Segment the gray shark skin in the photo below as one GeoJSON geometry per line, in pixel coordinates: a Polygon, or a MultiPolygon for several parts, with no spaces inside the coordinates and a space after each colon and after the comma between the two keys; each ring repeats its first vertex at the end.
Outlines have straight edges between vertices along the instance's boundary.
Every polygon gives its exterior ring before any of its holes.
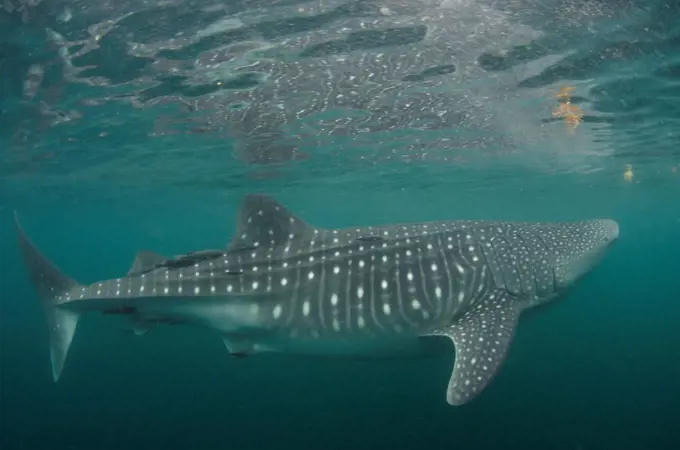
{"type": "Polygon", "coordinates": [[[241,207],[235,235],[226,249],[199,251],[169,259],[147,251],[138,252],[128,275],[83,286],[66,277],[39,253],[16,222],[19,245],[28,273],[40,296],[48,320],[53,378],[58,381],[80,316],[89,311],[126,316],[140,335],[157,323],[183,323],[203,326],[219,332],[231,354],[242,356],[267,351],[306,355],[396,356],[421,353],[431,336],[445,336],[454,342],[456,357],[446,396],[450,405],[463,405],[475,397],[490,383],[505,358],[522,310],[554,299],[594,266],[619,233],[618,223],[610,219],[562,223],[539,223],[472,221],[433,222],[339,229],[320,229],[308,224],[265,195],[247,195],[241,207]]]}

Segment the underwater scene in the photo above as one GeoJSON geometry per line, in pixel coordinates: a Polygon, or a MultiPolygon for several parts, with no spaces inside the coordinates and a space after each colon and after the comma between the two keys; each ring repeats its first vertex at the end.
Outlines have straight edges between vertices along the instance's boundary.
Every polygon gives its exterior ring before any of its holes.
{"type": "Polygon", "coordinates": [[[0,0],[0,450],[245,450],[254,449],[393,450],[680,450],[680,1],[663,0],[0,0]]]}

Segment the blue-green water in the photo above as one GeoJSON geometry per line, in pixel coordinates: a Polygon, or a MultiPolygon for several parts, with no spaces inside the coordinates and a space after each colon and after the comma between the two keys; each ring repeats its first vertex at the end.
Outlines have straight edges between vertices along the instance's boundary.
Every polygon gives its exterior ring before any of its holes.
{"type": "MultiPolygon", "coordinates": [[[[119,91],[138,93],[137,87],[108,85],[141,76],[131,65],[115,65],[130,53],[116,44],[125,33],[87,56],[110,84],[87,87],[49,69],[36,97],[27,100],[21,84],[31,63],[50,67],[59,51],[45,43],[44,27],[58,30],[69,42],[84,38],[86,26],[126,11],[91,10],[74,1],[71,21],[64,21],[62,2],[44,3],[41,15],[23,22],[17,12],[1,15],[0,218],[0,449],[7,450],[347,448],[440,449],[668,450],[680,448],[680,277],[680,44],[680,13],[674,3],[578,2],[514,10],[506,29],[519,29],[519,23],[544,31],[539,51],[511,45],[493,59],[489,48],[455,48],[456,84],[426,84],[420,88],[466,93],[445,98],[468,117],[449,129],[419,130],[412,116],[392,112],[400,124],[365,133],[332,134],[328,124],[306,116],[317,135],[292,143],[309,157],[265,164],[244,158],[238,147],[250,138],[232,116],[219,116],[231,126],[218,132],[157,135],[157,118],[169,115],[187,121],[186,113],[163,104],[139,109],[128,103],[82,104],[83,98],[101,98],[119,91]],[[242,196],[253,191],[269,194],[313,225],[331,227],[451,219],[566,220],[606,217],[619,221],[621,236],[600,264],[560,302],[523,317],[506,361],[489,387],[470,404],[452,408],[444,399],[454,354],[418,360],[360,361],[260,355],[242,359],[228,357],[221,340],[209,331],[179,326],[158,327],[138,338],[120,318],[92,315],[81,320],[59,384],[52,383],[45,319],[21,261],[12,224],[13,210],[39,249],[65,273],[83,283],[125,274],[136,252],[143,248],[170,255],[227,245],[242,196]],[[584,122],[572,133],[551,116],[556,89],[575,85],[574,101],[585,110],[584,122]],[[40,125],[40,100],[54,110],[80,110],[81,119],[40,125]],[[455,145],[423,144],[435,134],[455,140],[455,145]],[[472,60],[482,61],[481,67],[465,66],[472,60]],[[489,136],[488,146],[474,139],[489,136]]],[[[355,9],[309,14],[319,22],[297,24],[305,34],[332,27],[355,9]]],[[[329,61],[334,52],[372,55],[392,49],[357,44],[310,51],[318,61],[329,61]]],[[[288,60],[286,32],[267,34],[262,27],[252,34],[278,50],[258,57],[288,60]]],[[[416,2],[382,2],[396,12],[386,17],[424,17],[416,2]]],[[[137,24],[135,28],[159,39],[169,29],[137,24]]],[[[309,129],[294,122],[283,125],[285,136],[297,136],[309,129]]],[[[367,104],[366,117],[391,113],[367,104]]],[[[485,9],[488,29],[501,20],[485,9]]],[[[466,9],[458,14],[473,22],[477,10],[466,9]]],[[[262,103],[264,122],[271,100],[251,96],[262,103]]],[[[433,100],[429,107],[440,110],[443,104],[433,100]]],[[[490,32],[490,41],[505,43],[490,32]]]]}

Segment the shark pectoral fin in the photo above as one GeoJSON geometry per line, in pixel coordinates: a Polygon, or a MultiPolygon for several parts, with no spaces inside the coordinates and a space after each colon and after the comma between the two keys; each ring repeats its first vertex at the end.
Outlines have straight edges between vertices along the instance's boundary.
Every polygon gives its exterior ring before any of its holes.
{"type": "Polygon", "coordinates": [[[252,249],[262,245],[276,245],[297,238],[314,230],[310,225],[295,216],[274,200],[266,196],[257,194],[250,194],[244,198],[238,216],[236,231],[228,247],[229,251],[236,251],[244,249],[252,249]]]}
{"type": "Polygon", "coordinates": [[[496,374],[505,358],[517,325],[520,309],[507,294],[497,292],[488,295],[471,310],[450,326],[433,332],[432,335],[443,335],[451,338],[455,346],[455,361],[453,371],[447,389],[447,403],[456,406],[465,404],[482,392],[496,374]]]}
{"type": "Polygon", "coordinates": [[[128,276],[132,276],[134,275],[143,273],[153,269],[157,266],[165,263],[166,258],[161,255],[148,251],[141,251],[137,253],[137,254],[129,271],[128,272],[128,276]]]}

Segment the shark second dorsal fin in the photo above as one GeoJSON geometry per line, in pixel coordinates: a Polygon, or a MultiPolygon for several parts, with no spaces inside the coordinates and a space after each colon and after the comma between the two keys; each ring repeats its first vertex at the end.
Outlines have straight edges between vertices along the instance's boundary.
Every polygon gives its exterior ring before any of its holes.
{"type": "Polygon", "coordinates": [[[447,390],[447,402],[455,406],[465,404],[482,392],[496,374],[504,360],[514,335],[520,313],[520,309],[505,292],[495,292],[486,295],[476,306],[451,325],[430,333],[434,335],[447,336],[453,341],[455,348],[455,358],[454,367],[447,390]]]}
{"type": "Polygon", "coordinates": [[[166,258],[161,255],[148,251],[139,251],[137,254],[128,273],[128,276],[132,276],[147,272],[165,263],[166,258]]]}
{"type": "Polygon", "coordinates": [[[235,251],[247,248],[256,248],[261,245],[275,246],[300,237],[310,232],[314,228],[295,216],[274,200],[264,195],[251,194],[244,197],[239,213],[236,226],[236,231],[228,247],[229,251],[235,251]]]}

